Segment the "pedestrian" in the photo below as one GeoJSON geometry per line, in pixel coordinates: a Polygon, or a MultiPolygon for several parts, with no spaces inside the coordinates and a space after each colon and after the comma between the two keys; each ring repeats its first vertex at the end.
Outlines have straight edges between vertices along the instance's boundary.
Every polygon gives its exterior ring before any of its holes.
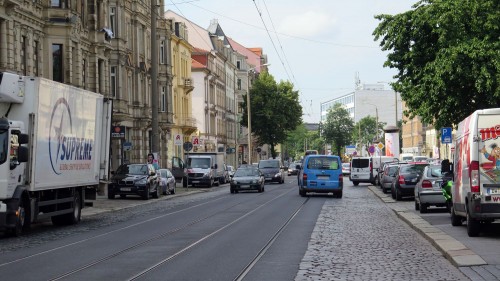
{"type": "Polygon", "coordinates": [[[147,159],[148,164],[152,164],[156,171],[160,168],[159,167],[157,161],[156,159],[155,161],[154,154],[150,153],[148,155],[148,161],[147,159]]]}

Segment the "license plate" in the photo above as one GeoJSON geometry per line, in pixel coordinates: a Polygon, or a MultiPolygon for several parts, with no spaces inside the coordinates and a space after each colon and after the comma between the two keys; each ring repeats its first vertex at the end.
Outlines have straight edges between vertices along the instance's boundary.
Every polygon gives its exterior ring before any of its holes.
{"type": "Polygon", "coordinates": [[[131,191],[131,188],[120,188],[121,191],[131,191]]]}
{"type": "Polygon", "coordinates": [[[199,183],[201,181],[194,180],[196,181],[192,181],[192,183],[199,183]]]}
{"type": "Polygon", "coordinates": [[[358,178],[358,175],[351,175],[352,178],[358,178]]]}
{"type": "Polygon", "coordinates": [[[318,174],[317,179],[329,179],[329,176],[327,175],[319,175],[318,174]]]}
{"type": "Polygon", "coordinates": [[[496,188],[487,188],[487,193],[490,194],[500,194],[500,189],[496,188]]]}

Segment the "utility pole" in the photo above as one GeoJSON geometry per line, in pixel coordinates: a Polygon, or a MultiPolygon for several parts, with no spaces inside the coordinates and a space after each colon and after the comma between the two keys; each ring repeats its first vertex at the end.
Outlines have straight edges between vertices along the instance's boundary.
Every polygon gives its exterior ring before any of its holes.
{"type": "Polygon", "coordinates": [[[157,13],[158,11],[157,0],[151,0],[151,86],[152,84],[151,92],[152,125],[152,153],[159,153],[159,133],[158,110],[158,59],[156,27],[157,25],[157,13]]]}

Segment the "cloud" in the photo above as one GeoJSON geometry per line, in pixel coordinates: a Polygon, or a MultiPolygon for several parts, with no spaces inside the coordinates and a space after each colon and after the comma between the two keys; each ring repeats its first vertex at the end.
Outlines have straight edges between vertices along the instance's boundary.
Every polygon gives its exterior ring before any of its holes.
{"type": "Polygon", "coordinates": [[[278,32],[282,33],[301,37],[304,36],[311,37],[331,30],[331,26],[335,24],[336,20],[334,18],[330,18],[326,13],[312,11],[308,11],[300,14],[291,14],[284,18],[281,22],[278,28],[278,32]]]}

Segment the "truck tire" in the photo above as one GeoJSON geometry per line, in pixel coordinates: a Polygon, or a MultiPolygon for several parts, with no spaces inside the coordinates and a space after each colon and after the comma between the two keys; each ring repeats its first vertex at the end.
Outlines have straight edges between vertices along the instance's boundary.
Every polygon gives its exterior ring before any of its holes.
{"type": "Polygon", "coordinates": [[[189,187],[188,186],[188,181],[187,177],[183,177],[182,180],[182,186],[185,188],[189,187]]]}
{"type": "Polygon", "coordinates": [[[77,190],[75,193],[73,197],[72,212],[65,214],[51,217],[52,223],[55,225],[68,225],[77,224],[81,219],[81,210],[82,208],[80,194],[77,190]]]}
{"type": "Polygon", "coordinates": [[[18,209],[19,215],[16,219],[15,227],[8,232],[8,235],[11,236],[17,237],[21,235],[22,234],[24,230],[28,230],[31,226],[30,219],[28,216],[29,209],[28,211],[25,207],[24,201],[21,197],[20,203],[18,209]]]}
{"type": "Polygon", "coordinates": [[[462,224],[462,218],[458,216],[455,214],[453,206],[452,205],[450,210],[451,218],[451,225],[454,226],[461,226],[462,224]]]}
{"type": "Polygon", "coordinates": [[[475,237],[479,236],[481,225],[480,226],[480,221],[473,219],[470,215],[468,210],[466,214],[467,226],[467,232],[469,237],[475,237]]]}
{"type": "Polygon", "coordinates": [[[356,186],[360,185],[359,184],[359,182],[355,181],[353,181],[353,185],[356,186]]]}

